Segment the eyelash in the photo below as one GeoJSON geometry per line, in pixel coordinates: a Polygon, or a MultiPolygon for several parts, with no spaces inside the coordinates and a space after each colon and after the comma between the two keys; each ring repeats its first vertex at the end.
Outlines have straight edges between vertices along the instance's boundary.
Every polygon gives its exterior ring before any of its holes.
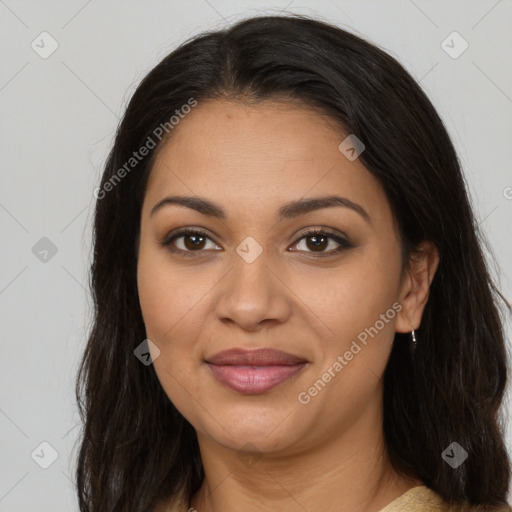
{"type": "MultiPolygon", "coordinates": [[[[325,252],[316,253],[313,251],[299,251],[311,254],[315,257],[328,257],[337,254],[346,249],[352,248],[353,246],[349,241],[333,233],[320,229],[312,229],[300,233],[299,237],[293,245],[297,245],[302,239],[317,236],[328,238],[340,244],[338,248],[325,252]]],[[[192,251],[179,249],[171,249],[170,246],[172,242],[183,236],[190,235],[197,235],[211,240],[211,238],[203,231],[195,229],[187,229],[177,232],[171,236],[167,236],[161,243],[162,246],[167,248],[171,253],[180,253],[184,256],[189,257],[194,257],[205,251],[203,250],[192,251]]]]}

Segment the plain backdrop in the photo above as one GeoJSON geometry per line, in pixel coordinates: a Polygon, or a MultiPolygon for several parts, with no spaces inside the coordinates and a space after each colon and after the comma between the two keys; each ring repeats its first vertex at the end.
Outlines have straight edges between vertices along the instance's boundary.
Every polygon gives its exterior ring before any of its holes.
{"type": "MultiPolygon", "coordinates": [[[[372,41],[396,57],[421,84],[442,117],[459,153],[477,216],[496,256],[492,268],[507,299],[512,300],[512,241],[509,233],[512,217],[512,70],[510,63],[512,44],[512,1],[504,0],[289,1],[245,1],[209,0],[172,1],[82,0],[52,1],[0,0],[0,133],[1,155],[0,211],[2,258],[0,277],[1,338],[0,377],[0,512],[78,511],[73,480],[79,422],[74,395],[75,375],[92,316],[87,282],[91,251],[91,224],[95,190],[117,125],[133,90],[148,71],[181,42],[199,32],[223,27],[249,15],[292,12],[311,15],[334,23],[372,41]]],[[[508,395],[504,413],[510,418],[512,409],[508,395]]],[[[510,318],[507,324],[507,338],[511,345],[510,318]]],[[[512,447],[510,427],[507,436],[508,447],[512,447]]]]}

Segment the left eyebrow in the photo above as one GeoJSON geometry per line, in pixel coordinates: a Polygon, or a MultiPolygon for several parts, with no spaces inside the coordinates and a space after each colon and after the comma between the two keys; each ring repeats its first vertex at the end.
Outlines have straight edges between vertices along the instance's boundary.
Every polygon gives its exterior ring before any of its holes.
{"type": "Polygon", "coordinates": [[[330,196],[321,197],[304,200],[292,201],[282,206],[279,210],[279,217],[282,219],[289,219],[316,210],[331,207],[343,207],[351,209],[363,217],[367,222],[371,224],[370,216],[362,206],[345,197],[332,195],[330,196]]]}
{"type": "MultiPolygon", "coordinates": [[[[345,197],[332,195],[328,196],[303,200],[291,201],[278,209],[279,219],[290,219],[320,209],[332,207],[343,207],[351,209],[363,217],[367,222],[371,224],[370,216],[362,206],[345,197]]],[[[195,210],[204,215],[226,220],[227,216],[222,206],[206,199],[198,197],[186,196],[168,196],[157,202],[151,210],[150,216],[154,215],[160,209],[167,205],[176,205],[186,207],[195,210]]]]}

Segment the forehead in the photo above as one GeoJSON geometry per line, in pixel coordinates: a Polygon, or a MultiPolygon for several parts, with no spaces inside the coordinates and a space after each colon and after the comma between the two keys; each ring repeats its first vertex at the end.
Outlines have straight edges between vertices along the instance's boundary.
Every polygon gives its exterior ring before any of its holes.
{"type": "Polygon", "coordinates": [[[266,101],[256,104],[249,104],[239,101],[217,100],[208,100],[201,102],[173,128],[172,137],[159,156],[167,160],[171,155],[174,160],[191,163],[208,161],[221,162],[225,166],[238,165],[238,171],[243,172],[247,169],[254,171],[253,161],[266,161],[268,165],[280,161],[293,161],[324,160],[332,156],[332,152],[327,153],[326,149],[333,144],[335,150],[343,133],[332,118],[297,102],[287,103],[276,101],[266,101]]]}
{"type": "Polygon", "coordinates": [[[240,101],[208,100],[198,104],[173,130],[172,136],[159,153],[154,163],[146,190],[145,207],[149,208],[166,194],[181,194],[207,196],[225,204],[229,215],[230,203],[238,207],[277,203],[298,199],[303,197],[339,193],[372,209],[389,209],[384,193],[378,181],[363,165],[359,159],[350,162],[337,148],[348,135],[333,118],[302,104],[267,101],[249,105],[240,101]]]}

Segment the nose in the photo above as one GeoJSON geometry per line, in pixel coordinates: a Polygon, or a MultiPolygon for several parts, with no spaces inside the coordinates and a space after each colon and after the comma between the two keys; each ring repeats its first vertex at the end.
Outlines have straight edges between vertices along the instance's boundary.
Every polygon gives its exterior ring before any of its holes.
{"type": "Polygon", "coordinates": [[[215,308],[217,317],[224,323],[232,323],[247,331],[258,331],[271,325],[285,322],[290,317],[292,301],[291,297],[292,293],[281,275],[275,270],[266,252],[264,250],[255,260],[250,263],[237,255],[234,259],[233,267],[219,284],[218,291],[218,297],[215,308]]]}

